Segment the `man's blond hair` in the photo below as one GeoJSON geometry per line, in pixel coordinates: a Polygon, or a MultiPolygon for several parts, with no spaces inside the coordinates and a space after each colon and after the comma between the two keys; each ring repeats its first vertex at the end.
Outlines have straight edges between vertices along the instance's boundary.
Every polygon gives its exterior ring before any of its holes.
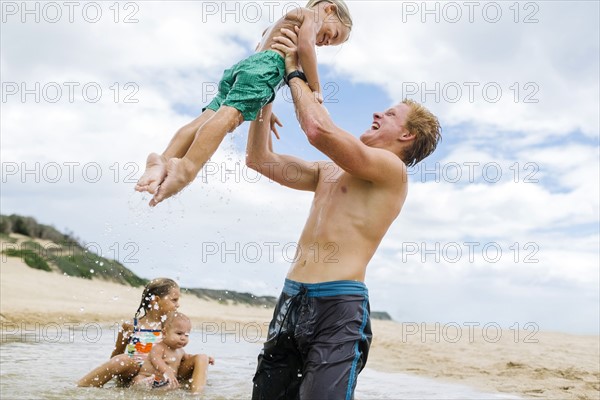
{"type": "Polygon", "coordinates": [[[405,104],[411,108],[407,115],[404,126],[410,133],[415,135],[415,139],[411,148],[404,151],[404,153],[401,158],[407,166],[413,166],[434,152],[441,138],[441,126],[436,116],[432,114],[429,110],[420,104],[410,99],[406,99],[401,102],[405,104]]]}
{"type": "Polygon", "coordinates": [[[342,23],[346,26],[351,29],[353,25],[353,21],[348,8],[346,4],[343,0],[309,0],[305,8],[312,8],[319,4],[319,3],[324,2],[330,3],[336,6],[336,12],[338,17],[342,23]]]}

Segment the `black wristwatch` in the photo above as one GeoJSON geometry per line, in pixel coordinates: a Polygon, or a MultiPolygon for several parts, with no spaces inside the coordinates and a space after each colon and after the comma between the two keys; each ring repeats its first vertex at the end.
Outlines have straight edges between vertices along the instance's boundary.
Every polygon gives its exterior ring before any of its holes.
{"type": "Polygon", "coordinates": [[[307,81],[306,75],[301,71],[299,70],[295,70],[291,72],[291,73],[284,77],[285,84],[286,83],[289,87],[290,83],[290,80],[294,78],[299,78],[303,80],[304,82],[308,82],[307,81]]]}

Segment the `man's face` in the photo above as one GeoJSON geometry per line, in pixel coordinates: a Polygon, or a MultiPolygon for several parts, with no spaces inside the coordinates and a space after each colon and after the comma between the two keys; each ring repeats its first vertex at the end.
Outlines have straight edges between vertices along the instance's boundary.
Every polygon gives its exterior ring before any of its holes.
{"type": "Polygon", "coordinates": [[[388,109],[384,113],[378,112],[373,114],[373,121],[369,130],[366,131],[361,135],[360,140],[365,144],[372,147],[384,147],[398,138],[405,132],[404,123],[410,110],[409,106],[403,103],[401,103],[388,109]]]}

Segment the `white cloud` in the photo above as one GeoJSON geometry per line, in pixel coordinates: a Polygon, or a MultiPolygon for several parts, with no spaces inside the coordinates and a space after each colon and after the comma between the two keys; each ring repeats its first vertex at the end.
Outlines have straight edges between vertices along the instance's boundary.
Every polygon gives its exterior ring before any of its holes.
{"type": "Polygon", "coordinates": [[[473,23],[469,22],[468,6],[460,2],[451,3],[461,5],[463,16],[455,23],[448,22],[454,18],[443,2],[350,2],[355,21],[351,40],[339,51],[332,49],[320,61],[332,66],[339,74],[357,82],[376,84],[386,90],[392,99],[400,99],[416,91],[411,97],[423,102],[436,113],[444,124],[451,125],[468,122],[503,130],[526,131],[541,140],[549,135],[564,135],[578,129],[595,138],[599,128],[597,114],[600,96],[597,83],[598,59],[590,56],[599,52],[598,4],[587,2],[548,2],[520,4],[519,22],[527,16],[537,19],[536,23],[514,23],[515,5],[509,2],[494,3],[502,9],[502,16],[496,24],[485,21],[495,19],[492,6],[484,18],[485,3],[478,3],[473,14],[473,23]],[[435,22],[436,14],[424,14],[425,7],[432,11],[437,4],[439,23],[435,22]],[[469,98],[470,86],[473,88],[473,102],[469,98]],[[496,95],[495,87],[501,88],[501,96],[496,95]],[[524,100],[538,100],[538,103],[528,103],[524,100]],[[428,96],[424,90],[434,91],[428,96]],[[437,82],[441,88],[435,90],[437,82]],[[458,97],[460,101],[450,102],[458,97]],[[490,102],[498,97],[498,102],[490,102]]]}

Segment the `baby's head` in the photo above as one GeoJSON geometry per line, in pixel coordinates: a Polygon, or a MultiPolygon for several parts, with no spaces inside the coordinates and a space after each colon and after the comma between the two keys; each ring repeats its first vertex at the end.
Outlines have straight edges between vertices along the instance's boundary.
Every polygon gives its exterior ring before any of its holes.
{"type": "Polygon", "coordinates": [[[185,315],[179,312],[173,311],[167,314],[166,318],[162,324],[162,342],[170,348],[183,348],[189,343],[189,335],[192,327],[190,319],[185,315]]]}
{"type": "Polygon", "coordinates": [[[322,27],[317,34],[316,43],[317,46],[326,46],[339,45],[348,40],[353,24],[352,19],[347,6],[343,0],[310,0],[305,7],[315,10],[324,20],[322,27]]]}

